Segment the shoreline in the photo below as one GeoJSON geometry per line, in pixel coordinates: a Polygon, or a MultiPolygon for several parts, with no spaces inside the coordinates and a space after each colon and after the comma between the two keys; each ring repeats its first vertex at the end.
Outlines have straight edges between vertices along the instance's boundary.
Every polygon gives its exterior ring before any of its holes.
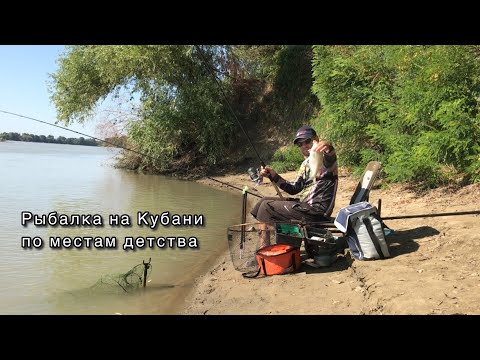
{"type": "MultiPolygon", "coordinates": [[[[189,315],[190,314],[191,303],[195,302],[196,297],[202,282],[215,281],[215,274],[220,271],[225,271],[231,260],[228,245],[225,250],[220,252],[209,261],[209,265],[205,265],[203,271],[197,276],[193,278],[193,282],[191,288],[183,295],[183,304],[176,307],[176,314],[181,315],[189,315]]],[[[248,182],[252,183],[250,179],[246,176],[236,175],[232,175],[237,178],[235,182],[239,180],[246,182],[243,186],[232,183],[231,185],[237,186],[240,189],[236,189],[232,187],[210,179],[203,177],[194,181],[201,184],[215,188],[222,191],[226,191],[237,194],[240,193],[244,185],[248,182]]],[[[251,208],[259,198],[253,195],[247,195],[247,209],[251,208]]],[[[208,283],[204,285],[208,289],[205,291],[209,292],[211,288],[208,283]]],[[[247,211],[247,223],[250,215],[248,210],[247,211]]],[[[256,191],[249,187],[248,191],[252,192],[256,191]]],[[[226,225],[225,232],[227,231],[227,227],[235,224],[226,225]]],[[[225,175],[217,177],[224,179],[225,175]]],[[[207,311],[206,311],[201,315],[205,315],[207,311]]]]}
{"type": "MultiPolygon", "coordinates": [[[[392,256],[386,260],[360,261],[351,258],[348,251],[329,267],[316,269],[305,265],[297,272],[293,274],[246,279],[233,268],[228,249],[219,255],[206,272],[197,277],[178,314],[256,314],[355,314],[379,315],[384,314],[480,314],[480,237],[480,215],[420,217],[385,221],[395,232],[387,238],[392,256]]],[[[369,201],[376,206],[378,199],[382,199],[382,217],[389,216],[446,213],[479,210],[480,184],[469,185],[462,188],[437,188],[421,194],[416,194],[405,186],[394,184],[387,189],[373,188],[369,201]]],[[[340,174],[334,216],[341,207],[346,206],[357,183],[349,174],[340,174]]],[[[224,182],[241,188],[251,182],[247,175],[227,175],[215,177],[224,182]]],[[[267,181],[258,187],[259,195],[274,196],[276,191],[267,181]]],[[[195,181],[227,191],[239,192],[206,178],[195,181]]],[[[258,198],[249,195],[249,210],[258,198]]],[[[288,181],[295,176],[295,172],[282,174],[288,181]]],[[[251,216],[248,209],[247,223],[251,216]]]]}

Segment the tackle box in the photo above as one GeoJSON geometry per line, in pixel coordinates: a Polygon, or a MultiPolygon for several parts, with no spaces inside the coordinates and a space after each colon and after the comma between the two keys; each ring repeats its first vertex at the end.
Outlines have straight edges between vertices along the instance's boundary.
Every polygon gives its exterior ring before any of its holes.
{"type": "Polygon", "coordinates": [[[290,224],[277,223],[275,224],[276,242],[278,244],[285,244],[290,245],[297,248],[301,247],[302,242],[304,239],[304,235],[301,230],[299,226],[300,225],[290,224]]]}

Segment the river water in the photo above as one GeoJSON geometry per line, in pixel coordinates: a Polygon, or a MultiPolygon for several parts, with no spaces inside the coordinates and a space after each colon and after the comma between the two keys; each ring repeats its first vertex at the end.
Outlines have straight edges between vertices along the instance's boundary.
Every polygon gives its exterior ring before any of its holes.
{"type": "Polygon", "coordinates": [[[241,223],[241,196],[218,190],[193,182],[176,180],[168,177],[138,174],[112,167],[117,150],[111,148],[7,141],[0,144],[0,314],[174,314],[181,311],[185,297],[192,288],[194,279],[205,271],[227,247],[226,230],[229,225],[241,223]],[[78,226],[41,226],[25,219],[22,226],[22,212],[40,216],[55,212],[69,218],[73,215],[95,215],[102,220],[103,226],[86,225],[78,226]],[[203,225],[169,226],[160,225],[153,228],[138,225],[138,215],[147,212],[154,215],[168,214],[203,219],[203,225]],[[180,238],[193,239],[188,247],[170,246],[167,241],[162,249],[156,245],[133,250],[123,248],[127,237],[138,238],[180,238]],[[52,248],[50,238],[71,239],[82,239],[83,248],[52,248]],[[116,238],[117,248],[105,248],[87,247],[85,240],[90,237],[104,239],[96,244],[107,245],[106,238],[116,238]],[[131,225],[112,226],[109,215],[120,216],[130,220],[131,225]],[[138,287],[137,272],[142,275],[149,260],[147,283],[138,287]],[[35,245],[43,244],[42,248],[25,247],[29,241],[22,242],[22,238],[37,238],[35,245]]]}

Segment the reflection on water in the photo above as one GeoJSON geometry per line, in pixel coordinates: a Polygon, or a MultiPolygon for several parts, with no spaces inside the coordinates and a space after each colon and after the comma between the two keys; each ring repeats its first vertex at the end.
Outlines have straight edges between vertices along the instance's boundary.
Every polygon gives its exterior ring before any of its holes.
{"type": "Polygon", "coordinates": [[[180,181],[161,176],[141,175],[112,168],[108,163],[115,153],[110,149],[68,145],[8,142],[0,144],[0,165],[3,175],[0,179],[1,226],[0,237],[0,270],[2,274],[0,286],[0,312],[6,314],[112,314],[116,312],[141,314],[162,313],[174,313],[180,309],[183,297],[190,289],[194,278],[203,272],[213,259],[226,249],[226,227],[240,221],[241,197],[190,182],[180,181]],[[99,280],[110,274],[123,274],[151,258],[151,265],[148,287],[131,292],[101,291],[95,287],[99,280]],[[23,228],[20,222],[21,211],[30,211],[34,214],[45,215],[55,211],[59,214],[100,214],[105,226],[35,226],[32,222],[23,228]],[[197,237],[199,249],[145,247],[134,251],[122,249],[126,237],[197,237]],[[157,216],[163,213],[186,215],[204,215],[204,226],[158,226],[154,228],[137,225],[137,215],[147,211],[157,216]],[[74,248],[64,249],[50,249],[49,237],[116,237],[117,249],[74,248]],[[21,239],[25,236],[40,236],[45,244],[43,249],[21,249],[21,239]],[[109,222],[110,215],[127,215],[131,220],[131,226],[112,226],[109,222]]]}

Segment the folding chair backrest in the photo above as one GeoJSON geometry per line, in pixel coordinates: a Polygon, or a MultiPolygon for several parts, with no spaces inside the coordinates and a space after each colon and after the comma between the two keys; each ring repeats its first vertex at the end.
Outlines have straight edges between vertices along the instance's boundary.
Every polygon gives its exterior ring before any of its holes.
{"type": "Polygon", "coordinates": [[[372,161],[368,163],[366,168],[362,175],[353,195],[350,201],[350,205],[369,200],[369,194],[373,186],[379,172],[381,168],[381,162],[376,161],[372,161]]]}
{"type": "MultiPolygon", "coordinates": [[[[371,161],[367,165],[361,177],[353,195],[350,201],[350,205],[369,200],[369,195],[370,191],[373,187],[375,181],[381,169],[381,162],[371,161]]],[[[341,232],[334,224],[335,218],[331,218],[327,221],[315,223],[317,226],[328,229],[332,232],[341,232]]]]}

